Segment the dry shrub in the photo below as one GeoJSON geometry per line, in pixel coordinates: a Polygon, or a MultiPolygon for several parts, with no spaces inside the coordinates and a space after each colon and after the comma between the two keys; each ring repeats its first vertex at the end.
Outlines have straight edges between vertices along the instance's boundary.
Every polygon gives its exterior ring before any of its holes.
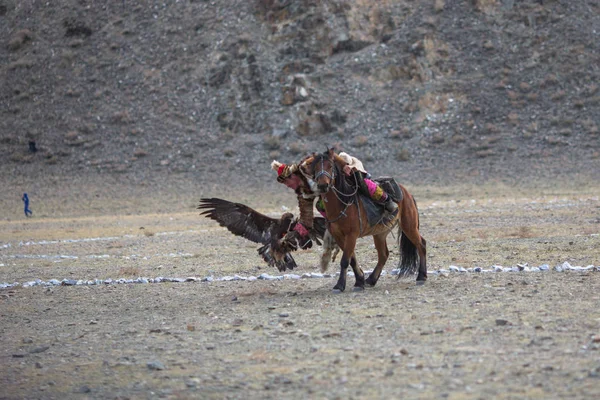
{"type": "Polygon", "coordinates": [[[147,237],[151,237],[155,235],[155,233],[151,230],[147,229],[143,229],[143,234],[147,237]]]}
{"type": "Polygon", "coordinates": [[[434,144],[441,144],[445,142],[445,138],[442,134],[438,133],[437,133],[432,136],[431,141],[434,144]]]}
{"type": "Polygon", "coordinates": [[[265,137],[264,144],[267,149],[271,150],[275,150],[280,149],[281,145],[281,141],[279,137],[277,136],[270,135],[265,137]]]}
{"type": "Polygon", "coordinates": [[[513,125],[518,125],[519,123],[519,115],[515,112],[511,112],[507,117],[509,123],[513,125]]]}
{"type": "Polygon", "coordinates": [[[488,13],[492,13],[494,10],[496,6],[497,1],[495,0],[471,0],[472,3],[477,10],[481,12],[488,13]]]}
{"type": "Polygon", "coordinates": [[[48,165],[54,165],[58,163],[58,158],[53,156],[54,155],[50,155],[48,158],[47,156],[44,162],[48,165]]]}
{"type": "Polygon", "coordinates": [[[127,276],[136,277],[140,276],[140,271],[138,267],[134,267],[131,266],[127,267],[121,267],[119,271],[119,276],[127,276]]]}
{"type": "Polygon", "coordinates": [[[598,226],[593,226],[589,225],[591,226],[585,226],[583,229],[583,234],[585,235],[589,235],[598,234],[600,231],[600,227],[598,226]]]}
{"type": "Polygon", "coordinates": [[[35,65],[35,61],[34,60],[30,58],[25,57],[9,64],[7,68],[9,70],[25,69],[29,69],[33,67],[35,65]]]}
{"type": "Polygon", "coordinates": [[[398,151],[396,155],[396,159],[399,161],[406,162],[404,161],[409,161],[411,157],[410,153],[407,148],[403,148],[398,151]]]}
{"type": "Polygon", "coordinates": [[[521,226],[515,231],[509,234],[508,236],[512,237],[523,238],[529,238],[536,237],[536,235],[532,228],[528,226],[521,226]]]}
{"type": "Polygon", "coordinates": [[[531,92],[526,95],[527,100],[531,101],[532,102],[537,101],[537,100],[539,96],[537,93],[531,92]]]}
{"type": "Polygon", "coordinates": [[[112,116],[112,120],[114,123],[127,124],[132,122],[132,119],[128,111],[124,111],[115,112],[112,116]]]}
{"type": "Polygon", "coordinates": [[[553,101],[557,101],[562,99],[566,96],[566,92],[564,90],[560,90],[551,96],[551,98],[553,101]]]}
{"type": "Polygon", "coordinates": [[[33,33],[28,29],[22,29],[15,33],[9,42],[8,45],[9,50],[14,51],[18,50],[33,39],[33,33]]]}
{"type": "Polygon", "coordinates": [[[445,0],[435,0],[434,6],[434,10],[439,13],[443,11],[445,7],[445,0]]]}
{"type": "Polygon", "coordinates": [[[476,157],[480,158],[484,158],[495,155],[495,151],[491,149],[484,149],[475,152],[476,157]]]}
{"type": "Polygon", "coordinates": [[[32,156],[28,154],[26,154],[19,152],[15,152],[10,155],[10,160],[17,163],[30,163],[32,160],[32,156]]]}
{"type": "Polygon", "coordinates": [[[364,135],[359,135],[361,136],[356,137],[355,141],[355,145],[358,147],[362,147],[368,144],[368,137],[364,135]]]}
{"type": "Polygon", "coordinates": [[[134,154],[135,157],[139,157],[138,158],[147,156],[149,154],[144,150],[140,149],[136,149],[133,154],[134,154]]]}
{"type": "Polygon", "coordinates": [[[70,141],[72,141],[77,140],[79,135],[77,131],[70,131],[65,134],[65,140],[70,141]]]}
{"type": "Polygon", "coordinates": [[[499,129],[495,124],[491,123],[486,123],[484,126],[484,132],[488,134],[493,134],[498,133],[499,129]]]}
{"type": "Polygon", "coordinates": [[[408,139],[412,137],[413,135],[409,127],[408,126],[404,126],[399,129],[391,132],[390,133],[390,138],[395,139],[408,139]]]}
{"type": "Polygon", "coordinates": [[[489,232],[483,230],[479,230],[475,232],[476,237],[480,239],[485,240],[489,238],[490,237],[489,232]]]}
{"type": "Polygon", "coordinates": [[[302,154],[306,152],[306,147],[300,142],[293,142],[295,143],[290,144],[289,149],[290,152],[295,155],[302,154]]]}
{"type": "Polygon", "coordinates": [[[526,129],[530,132],[537,132],[538,130],[538,123],[536,122],[531,122],[531,123],[527,125],[526,129]]]}
{"type": "Polygon", "coordinates": [[[519,85],[520,90],[524,92],[529,92],[532,88],[530,84],[526,82],[521,82],[519,85]]]}
{"type": "Polygon", "coordinates": [[[450,142],[454,144],[464,143],[467,139],[466,137],[460,134],[455,134],[451,137],[450,142]]]}
{"type": "Polygon", "coordinates": [[[540,84],[540,86],[544,88],[558,84],[559,81],[557,76],[553,74],[548,74],[540,84]]]}
{"type": "Polygon", "coordinates": [[[508,98],[513,101],[518,100],[521,96],[521,94],[515,91],[509,90],[508,89],[507,94],[508,98]]]}
{"type": "Polygon", "coordinates": [[[428,113],[445,113],[447,109],[448,101],[448,95],[440,95],[433,93],[427,93],[419,99],[418,104],[421,111],[428,113]]]}
{"type": "MultiPolygon", "coordinates": [[[[437,38],[431,37],[426,37],[423,41],[423,46],[425,51],[426,57],[431,66],[439,66],[441,61],[448,58],[449,52],[449,48],[448,44],[442,41],[437,38]]],[[[444,71],[437,71],[441,73],[444,71]]]]}

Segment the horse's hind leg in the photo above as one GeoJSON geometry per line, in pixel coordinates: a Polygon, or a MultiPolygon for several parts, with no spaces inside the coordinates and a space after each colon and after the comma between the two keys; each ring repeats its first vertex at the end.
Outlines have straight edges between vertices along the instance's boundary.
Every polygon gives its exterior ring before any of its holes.
{"type": "Polygon", "coordinates": [[[373,236],[375,246],[377,250],[378,258],[378,262],[375,268],[369,276],[366,281],[367,284],[374,287],[380,277],[381,272],[389,256],[389,250],[387,244],[387,233],[384,234],[376,235],[373,236]]]}
{"type": "Polygon", "coordinates": [[[417,250],[419,255],[419,267],[417,279],[417,283],[421,282],[424,283],[427,279],[427,275],[426,252],[426,241],[423,237],[419,235],[420,237],[421,246],[417,246],[417,250]]]}

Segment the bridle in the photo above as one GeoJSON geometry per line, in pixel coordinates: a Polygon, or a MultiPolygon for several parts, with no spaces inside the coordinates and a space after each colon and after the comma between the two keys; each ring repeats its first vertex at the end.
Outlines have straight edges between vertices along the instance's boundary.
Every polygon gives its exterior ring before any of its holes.
{"type": "Polygon", "coordinates": [[[335,172],[333,166],[333,161],[329,160],[331,165],[332,165],[331,173],[330,173],[325,170],[324,163],[324,157],[321,156],[321,170],[317,173],[314,174],[314,178],[313,179],[316,183],[320,177],[324,176],[330,179],[328,186],[328,190],[331,189],[334,183],[335,179],[335,172]]]}
{"type": "MultiPolygon", "coordinates": [[[[343,217],[347,217],[346,211],[351,205],[356,203],[359,214],[360,216],[360,208],[356,202],[356,196],[358,189],[358,185],[356,185],[355,190],[349,194],[344,193],[335,187],[335,174],[334,161],[328,158],[328,160],[332,166],[331,173],[325,170],[324,164],[325,156],[320,156],[321,166],[321,170],[312,174],[314,175],[313,179],[316,183],[321,176],[325,176],[329,178],[328,190],[332,190],[337,199],[344,205],[344,207],[336,218],[332,219],[327,218],[327,223],[334,223],[343,217]],[[342,199],[340,195],[352,198],[347,202],[342,199]]],[[[321,193],[320,195],[326,203],[328,201],[321,193]]],[[[358,217],[361,225],[359,229],[362,233],[362,222],[358,217]]]]}

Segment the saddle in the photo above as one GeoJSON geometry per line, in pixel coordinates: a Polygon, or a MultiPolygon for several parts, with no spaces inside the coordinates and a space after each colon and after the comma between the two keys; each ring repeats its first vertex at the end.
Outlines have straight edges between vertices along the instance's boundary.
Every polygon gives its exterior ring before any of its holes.
{"type": "MultiPolygon", "coordinates": [[[[371,227],[381,223],[388,225],[398,211],[393,214],[391,214],[385,210],[380,203],[376,203],[368,196],[359,193],[359,198],[362,202],[367,214],[367,219],[371,227]]],[[[402,191],[393,177],[386,176],[373,179],[395,202],[401,202],[403,197],[402,191]]]]}

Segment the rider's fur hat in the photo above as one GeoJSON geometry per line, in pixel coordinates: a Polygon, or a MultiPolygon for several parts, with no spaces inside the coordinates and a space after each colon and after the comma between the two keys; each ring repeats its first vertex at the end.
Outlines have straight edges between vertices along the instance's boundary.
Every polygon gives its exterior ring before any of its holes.
{"type": "Polygon", "coordinates": [[[281,183],[293,173],[298,169],[297,165],[295,164],[286,165],[274,159],[271,164],[271,168],[278,173],[277,181],[281,183]]]}

